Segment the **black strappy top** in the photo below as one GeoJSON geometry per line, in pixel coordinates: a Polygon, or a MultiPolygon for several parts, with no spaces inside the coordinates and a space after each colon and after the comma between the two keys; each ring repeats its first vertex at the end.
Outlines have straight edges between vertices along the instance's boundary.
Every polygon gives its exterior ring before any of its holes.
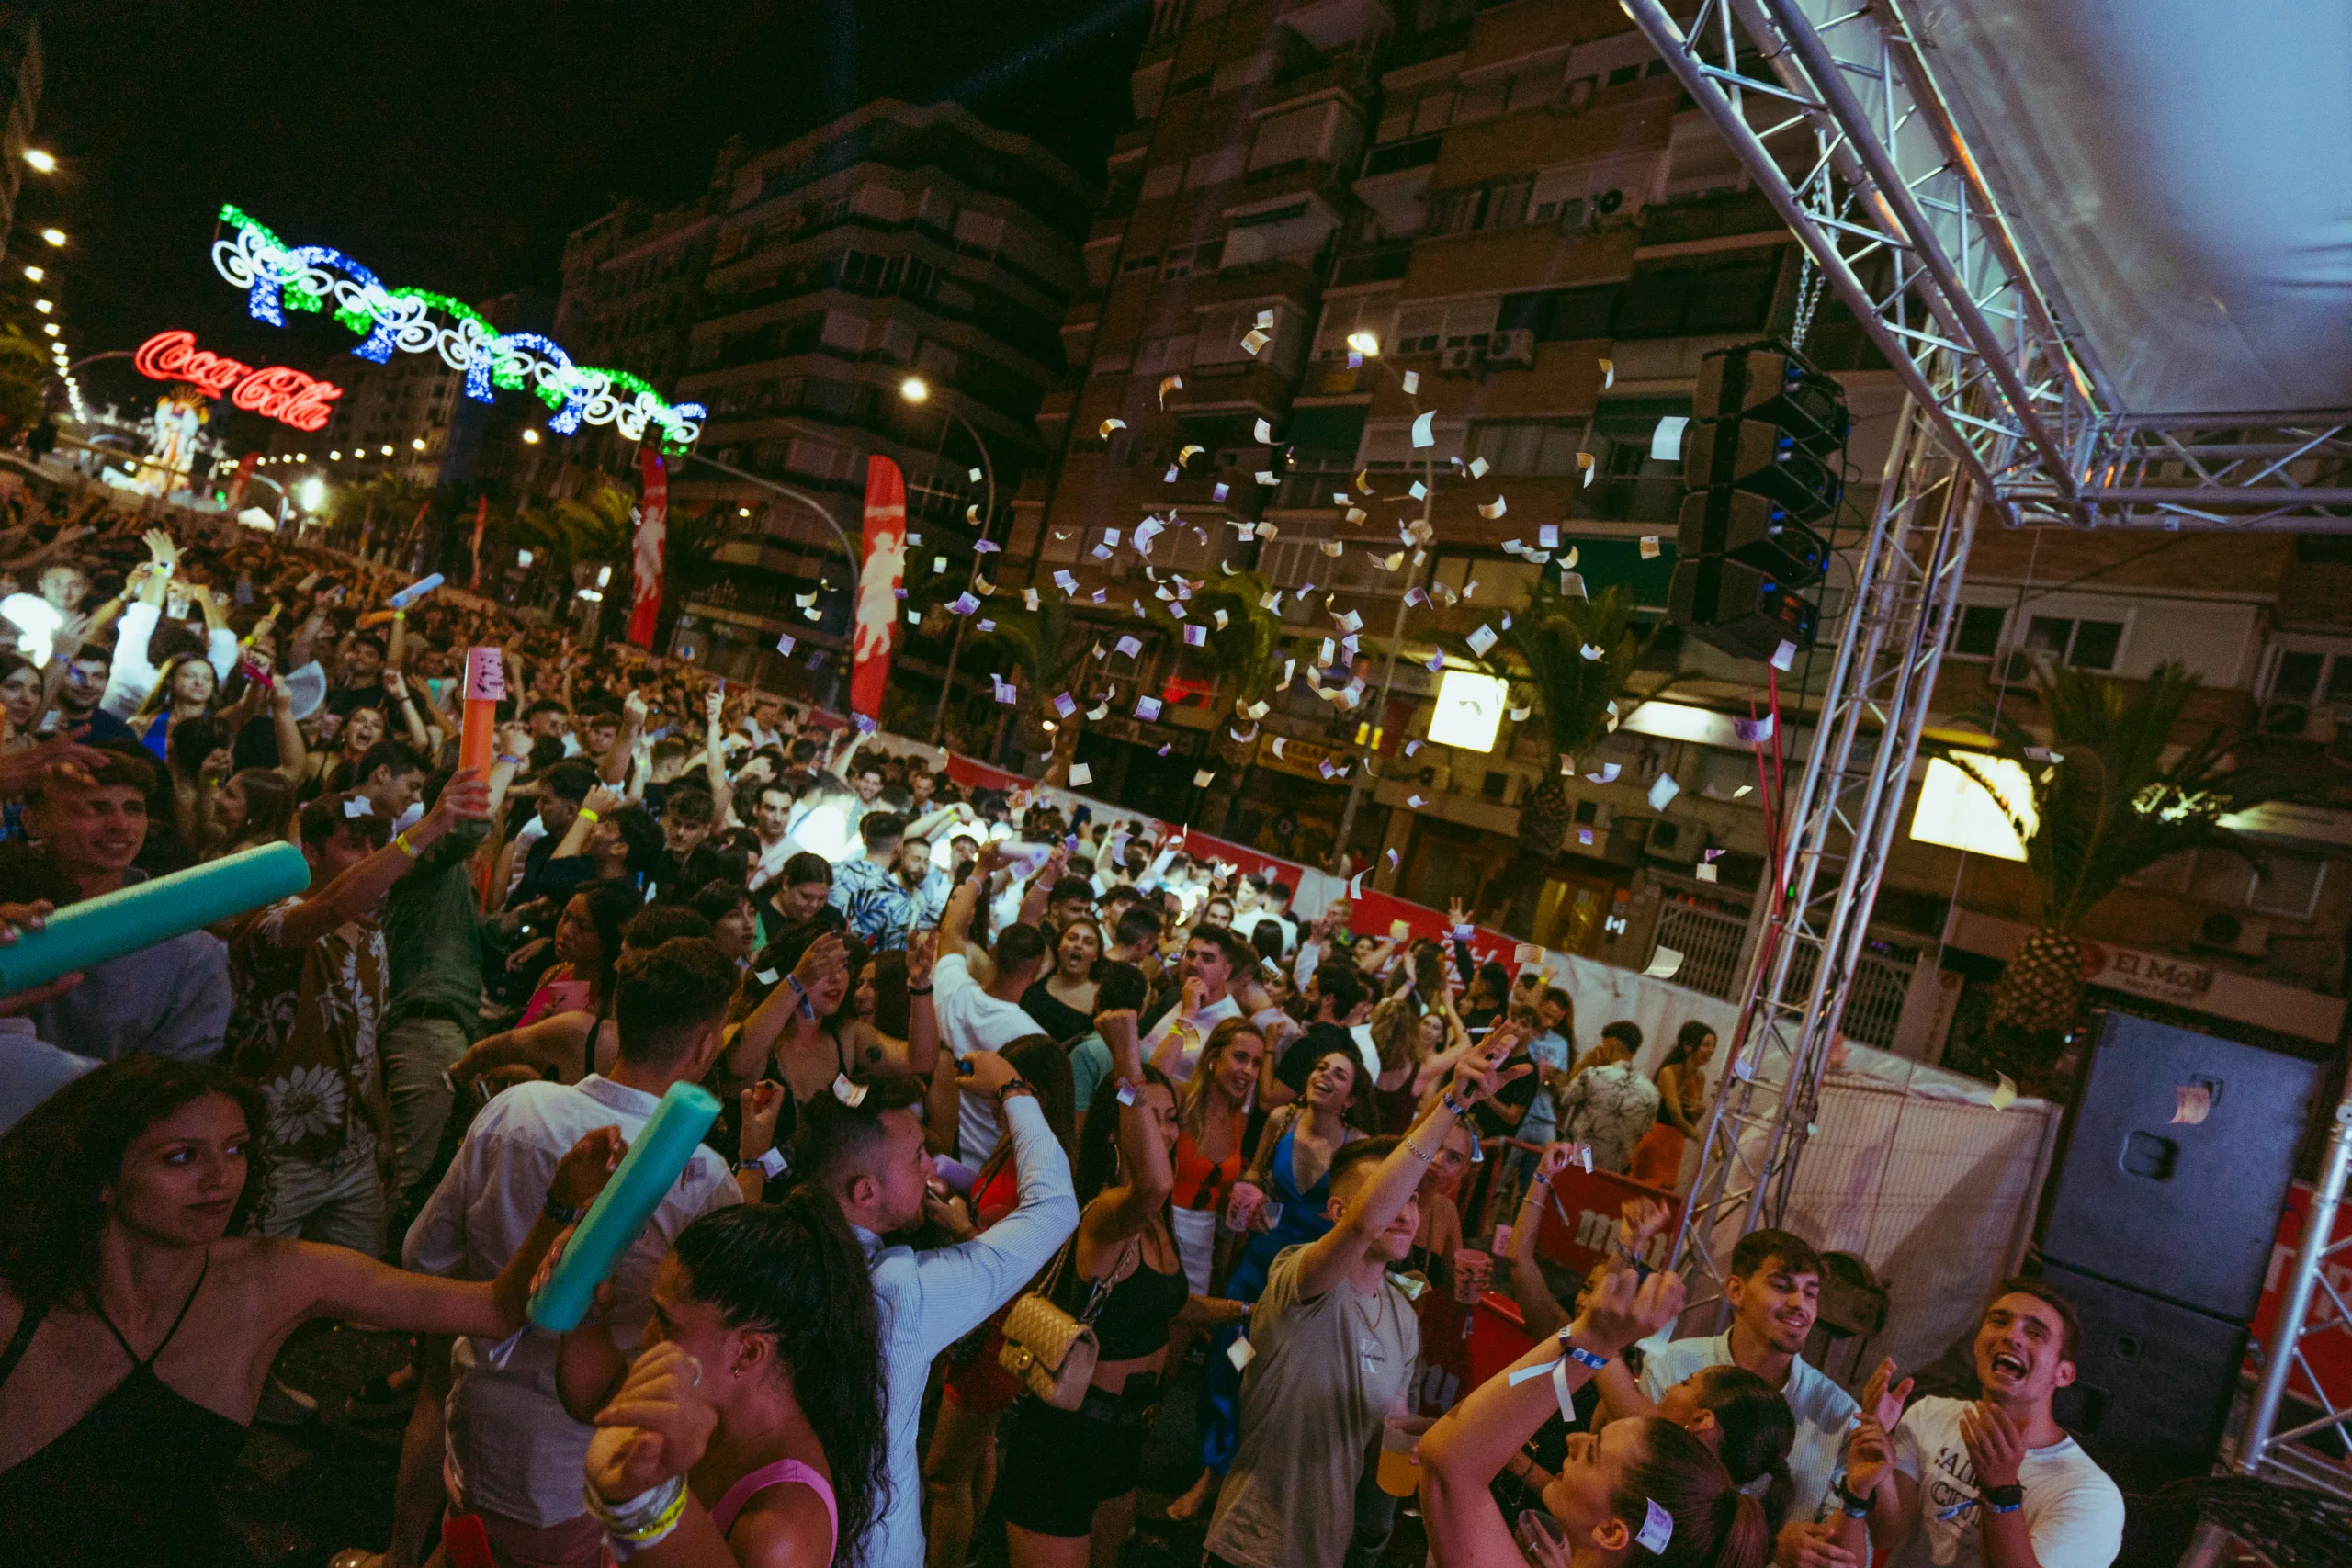
{"type": "MultiPolygon", "coordinates": [[[[133,1363],[131,1371],[74,1425],[0,1476],[0,1562],[105,1568],[210,1568],[231,1558],[217,1504],[243,1448],[245,1427],[173,1391],[153,1371],[154,1362],[172,1341],[205,1282],[203,1273],[155,1353],[141,1359],[95,1301],[92,1307],[133,1363]]],[[[49,1310],[48,1303],[28,1303],[15,1335],[0,1355],[0,1388],[23,1359],[49,1310]]]]}

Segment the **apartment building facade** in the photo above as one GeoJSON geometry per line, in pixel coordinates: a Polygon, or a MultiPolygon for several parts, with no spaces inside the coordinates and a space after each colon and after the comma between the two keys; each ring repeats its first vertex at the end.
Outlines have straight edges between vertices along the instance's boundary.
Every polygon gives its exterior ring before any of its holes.
{"type": "MultiPolygon", "coordinates": [[[[1085,252],[1086,286],[1061,325],[1071,370],[1038,415],[1053,460],[1020,494],[1004,572],[1011,582],[1080,581],[1075,611],[1146,645],[1119,690],[1161,699],[1148,723],[1124,700],[1079,742],[1101,793],[1181,821],[1224,804],[1190,786],[1194,766],[1245,770],[1229,815],[1203,828],[1316,861],[1345,844],[1375,884],[1438,908],[1458,896],[1500,919],[1521,871],[1521,812],[1556,767],[1536,723],[1508,724],[1487,753],[1423,744],[1447,640],[1495,624],[1573,548],[1588,588],[1622,583],[1662,619],[1683,473],[1660,423],[1689,414],[1701,356],[1716,347],[1805,328],[1805,352],[1842,382],[1855,420],[1831,544],[1851,544],[1869,520],[1900,396],[1850,320],[1814,285],[1792,242],[1618,8],[1601,0],[1164,1],[1132,78],[1135,120],[1117,139],[1085,252]],[[1279,592],[1289,656],[1366,682],[1357,705],[1329,702],[1300,679],[1272,694],[1253,754],[1234,760],[1204,653],[1131,616],[1173,570],[1195,581],[1250,569],[1279,592]],[[1385,761],[1376,790],[1326,770],[1376,741],[1385,761]],[[1424,510],[1434,534],[1418,561],[1397,531],[1424,510]],[[1147,559],[1131,542],[1143,519],[1165,523],[1147,559]],[[1361,640],[1331,648],[1351,617],[1361,640]]],[[[1999,696],[2032,729],[2031,669],[2053,660],[2132,679],[2177,659],[2205,678],[2189,720],[2265,729],[2263,745],[2325,753],[2352,702],[2352,650],[2333,600],[2304,586],[2352,570],[2296,558],[2297,545],[2167,535],[2163,554],[2137,536],[2009,534],[1984,527],[1935,705],[1939,729],[1961,733],[1999,696]]],[[[1639,966],[1668,938],[1703,988],[1735,988],[1766,849],[1757,756],[1730,729],[1767,699],[1763,670],[1662,628],[1633,682],[1624,722],[1574,778],[1558,781],[1570,825],[1524,935],[1639,966]],[[1679,786],[1665,810],[1649,799],[1662,775],[1679,786]]],[[[2256,983],[2195,992],[2224,1018],[2294,1013],[2305,1036],[2340,1027],[2350,816],[2310,806],[2265,808],[2263,872],[2213,851],[2155,869],[2102,908],[2089,931],[2138,972],[2212,972],[2256,983]]],[[[1890,869],[1849,1032],[1930,1055],[2031,922],[2035,899],[2021,866],[1917,842],[1890,869]]],[[[1799,766],[1849,581],[1835,560],[1822,592],[1824,647],[1779,679],[1786,769],[1799,766]]]]}
{"type": "MultiPolygon", "coordinates": [[[[910,574],[946,562],[939,575],[967,575],[983,525],[1002,542],[1001,512],[1024,473],[1043,459],[1035,418],[1045,389],[1063,370],[1059,324],[1081,282],[1079,241],[1097,193],[1091,185],[1036,142],[987,126],[953,103],[922,107],[883,99],[781,147],[742,154],[729,170],[708,224],[709,257],[676,395],[709,409],[696,451],[722,465],[684,461],[673,477],[673,509],[731,508],[751,537],[721,553],[727,570],[682,623],[682,644],[715,666],[749,676],[777,674],[781,635],[829,650],[845,647],[854,570],[819,505],[854,539],[870,453],[891,457],[907,478],[910,529],[922,537],[910,574]]],[[[899,668],[919,677],[944,657],[944,640],[911,632],[899,668]]]]}

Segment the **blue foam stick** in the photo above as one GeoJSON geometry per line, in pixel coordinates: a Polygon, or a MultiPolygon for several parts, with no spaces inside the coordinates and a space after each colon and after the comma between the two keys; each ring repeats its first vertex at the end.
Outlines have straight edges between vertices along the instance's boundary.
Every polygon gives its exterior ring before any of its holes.
{"type": "Polygon", "coordinates": [[[441,585],[444,581],[442,574],[435,573],[417,581],[393,594],[387,602],[393,610],[405,610],[427,593],[441,585]]]}
{"type": "Polygon", "coordinates": [[[586,1314],[598,1287],[608,1278],[620,1257],[636,1239],[670,1188],[677,1181],[720,1109],[717,1099],[695,1084],[679,1082],[670,1088],[579,1224],[547,1284],[532,1298],[526,1313],[532,1325],[559,1335],[575,1328],[586,1314]]]}
{"type": "Polygon", "coordinates": [[[48,916],[40,931],[23,931],[12,945],[0,946],[0,996],[23,991],[74,971],[86,969],[305,890],[310,882],[310,866],[301,852],[287,842],[274,842],[73,904],[48,916]]]}

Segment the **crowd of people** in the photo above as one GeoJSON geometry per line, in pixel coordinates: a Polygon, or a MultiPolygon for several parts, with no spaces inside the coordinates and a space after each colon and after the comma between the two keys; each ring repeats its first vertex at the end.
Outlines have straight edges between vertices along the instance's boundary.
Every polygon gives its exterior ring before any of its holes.
{"type": "Polygon", "coordinates": [[[1554,1186],[1573,1163],[1672,1192],[1703,1117],[1713,1032],[1691,1023],[1652,1075],[1633,1023],[1609,1022],[1580,1050],[1570,993],[1464,945],[1356,931],[1347,901],[1295,912],[1295,887],[1190,854],[1180,833],[1020,792],[969,790],[888,738],[635,649],[593,649],[450,590],[394,608],[399,573],[266,536],[180,524],[180,536],[103,513],[0,534],[0,942],[72,904],[271,843],[296,845],[311,869],[307,890],[0,1001],[0,1557],[20,1562],[234,1562],[219,1498],[248,1424],[315,1419],[319,1399],[281,1374],[280,1350],[321,1320],[413,1336],[406,1364],[350,1397],[344,1417],[403,1424],[390,1545],[339,1563],[964,1565],[992,1524],[1017,1568],[1109,1568],[1136,1529],[1144,1440],[1198,1357],[1199,1479],[1164,1510],[1231,1568],[1374,1563],[1413,1494],[1436,1562],[1864,1568],[1874,1562],[2105,1568],[2120,1539],[2120,1496],[2050,1416],[2075,1358],[2073,1309],[2038,1281],[2010,1280],[1984,1311],[1974,1399],[1922,1397],[1882,1366],[1858,1400],[1804,1359],[1823,1267],[1804,1238],[1761,1230],[1732,1254],[1726,1334],[1674,1339],[1683,1285],[1644,1261],[1667,1204],[1629,1201],[1614,1246],[1563,1306],[1535,1249],[1554,1186]],[[570,1333],[524,1331],[523,1301],[667,1091],[686,1083],[714,1091],[723,1113],[570,1333]],[[1536,1343],[1511,1371],[1433,1403],[1420,1325],[1436,1301],[1475,1301],[1492,1270],[1536,1343]],[[497,648],[504,690],[488,768],[458,766],[467,650],[497,648]]]}

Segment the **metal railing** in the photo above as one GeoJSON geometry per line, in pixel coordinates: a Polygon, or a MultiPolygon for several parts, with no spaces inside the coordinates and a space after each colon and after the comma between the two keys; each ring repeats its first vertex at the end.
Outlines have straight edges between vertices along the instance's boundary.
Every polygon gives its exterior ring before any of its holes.
{"type": "Polygon", "coordinates": [[[1742,917],[1708,909],[1694,904],[1669,901],[1661,908],[1656,932],[1656,944],[1682,953],[1682,961],[1672,980],[1724,1000],[1738,1000],[1746,975],[1740,960],[1747,921],[1742,917]]]}

